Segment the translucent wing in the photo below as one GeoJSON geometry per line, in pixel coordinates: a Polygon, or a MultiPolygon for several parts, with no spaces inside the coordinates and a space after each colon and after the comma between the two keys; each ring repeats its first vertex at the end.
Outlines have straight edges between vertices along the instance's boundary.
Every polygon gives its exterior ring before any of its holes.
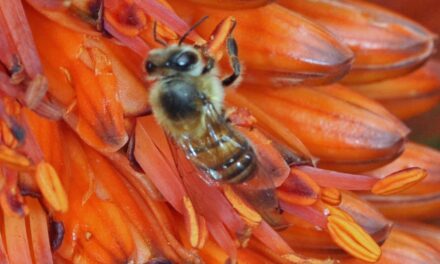
{"type": "Polygon", "coordinates": [[[244,199],[250,204],[272,225],[279,225],[278,202],[275,192],[275,186],[272,177],[279,175],[278,168],[268,167],[266,162],[267,160],[258,148],[255,151],[253,145],[238,131],[233,128],[225,119],[223,115],[218,113],[213,104],[205,98],[203,100],[204,116],[202,121],[206,129],[204,136],[196,138],[190,135],[178,140],[178,143],[185,152],[188,159],[202,172],[207,176],[205,180],[212,184],[212,180],[226,184],[227,183],[244,199]]]}

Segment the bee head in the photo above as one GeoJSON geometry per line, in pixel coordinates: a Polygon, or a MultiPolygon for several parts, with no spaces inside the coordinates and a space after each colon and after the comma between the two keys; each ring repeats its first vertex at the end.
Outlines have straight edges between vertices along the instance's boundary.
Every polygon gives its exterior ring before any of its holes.
{"type": "Polygon", "coordinates": [[[149,77],[154,78],[169,76],[179,74],[186,74],[194,76],[202,74],[203,64],[200,52],[192,46],[186,45],[174,45],[163,48],[152,50],[144,63],[144,70],[148,73],[149,77]]]}

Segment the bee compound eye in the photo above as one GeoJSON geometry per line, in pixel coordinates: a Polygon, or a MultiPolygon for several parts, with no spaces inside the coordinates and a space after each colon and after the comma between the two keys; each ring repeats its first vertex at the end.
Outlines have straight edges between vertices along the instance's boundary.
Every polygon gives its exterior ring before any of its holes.
{"type": "Polygon", "coordinates": [[[155,64],[148,60],[145,63],[145,68],[147,72],[147,73],[151,74],[157,67],[155,64]]]}
{"type": "Polygon", "coordinates": [[[193,65],[197,63],[198,59],[197,55],[193,52],[188,51],[182,53],[176,58],[175,63],[177,67],[181,70],[186,70],[190,69],[193,65]]]}

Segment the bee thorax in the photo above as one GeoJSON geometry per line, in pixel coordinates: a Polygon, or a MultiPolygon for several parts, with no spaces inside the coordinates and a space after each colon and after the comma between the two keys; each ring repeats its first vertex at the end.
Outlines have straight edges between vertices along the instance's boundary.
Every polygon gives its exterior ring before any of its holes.
{"type": "Polygon", "coordinates": [[[179,80],[174,80],[167,83],[162,91],[160,95],[160,103],[167,117],[173,120],[177,121],[193,117],[199,114],[198,103],[198,92],[194,86],[190,83],[179,80]]]}

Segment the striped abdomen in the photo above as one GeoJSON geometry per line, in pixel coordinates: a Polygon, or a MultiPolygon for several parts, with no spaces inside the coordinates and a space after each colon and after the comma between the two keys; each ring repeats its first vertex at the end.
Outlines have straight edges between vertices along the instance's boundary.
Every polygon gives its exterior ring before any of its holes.
{"type": "Polygon", "coordinates": [[[197,166],[215,180],[230,183],[241,183],[251,178],[256,167],[256,155],[246,139],[237,132],[231,129],[227,123],[220,123],[213,126],[208,125],[206,135],[197,139],[190,139],[185,143],[188,156],[197,166]]]}

